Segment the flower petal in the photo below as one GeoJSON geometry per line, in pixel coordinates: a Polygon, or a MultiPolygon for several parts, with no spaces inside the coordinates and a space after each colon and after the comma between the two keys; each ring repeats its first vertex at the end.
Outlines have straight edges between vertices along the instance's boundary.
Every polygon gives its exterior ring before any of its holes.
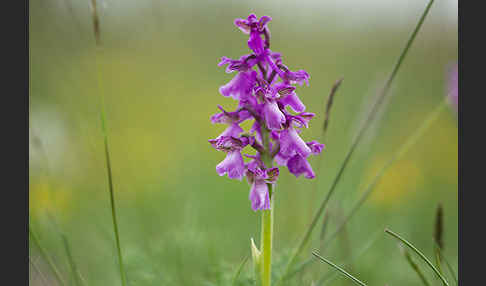
{"type": "Polygon", "coordinates": [[[265,103],[263,111],[265,119],[267,126],[268,129],[273,130],[278,130],[282,129],[282,123],[283,125],[286,121],[286,117],[285,116],[279,108],[277,102],[273,100],[269,100],[265,103]]]}
{"type": "Polygon", "coordinates": [[[219,92],[224,96],[228,97],[230,96],[237,100],[243,99],[251,96],[252,91],[254,84],[255,86],[257,72],[253,70],[250,70],[246,72],[240,72],[229,82],[227,84],[220,87],[219,92]]]}
{"type": "Polygon", "coordinates": [[[227,173],[229,178],[241,180],[243,176],[245,168],[244,167],[244,162],[241,154],[239,150],[235,150],[229,152],[224,160],[216,166],[216,170],[219,175],[222,176],[227,173]]]}
{"type": "Polygon", "coordinates": [[[267,184],[262,180],[255,180],[252,185],[250,191],[249,198],[251,202],[252,207],[253,211],[270,209],[270,203],[267,184]]]}
{"type": "Polygon", "coordinates": [[[296,152],[305,158],[311,153],[311,149],[307,145],[300,137],[297,132],[293,127],[289,127],[289,128],[282,131],[280,135],[280,152],[285,156],[293,156],[296,152]]]}
{"type": "Polygon", "coordinates": [[[288,166],[289,171],[297,177],[298,177],[304,173],[306,178],[311,179],[315,177],[315,173],[313,171],[311,166],[308,162],[306,158],[303,157],[298,154],[296,154],[296,155],[289,159],[287,163],[287,168],[288,166]]]}

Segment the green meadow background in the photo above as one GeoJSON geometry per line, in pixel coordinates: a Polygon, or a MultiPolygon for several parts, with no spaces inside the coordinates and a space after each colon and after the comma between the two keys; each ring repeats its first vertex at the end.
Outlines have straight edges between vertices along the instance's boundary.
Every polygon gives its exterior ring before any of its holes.
{"type": "MultiPolygon", "coordinates": [[[[232,275],[243,258],[250,254],[250,237],[259,240],[260,216],[250,208],[248,183],[218,176],[214,168],[225,156],[211,148],[207,140],[215,137],[226,127],[211,124],[209,117],[218,111],[218,103],[230,110],[236,102],[220,95],[217,89],[233,77],[216,64],[221,56],[236,58],[248,52],[247,39],[231,22],[252,13],[271,16],[271,49],[282,53],[284,62],[293,70],[304,69],[311,75],[310,86],[297,87],[297,92],[309,110],[317,115],[302,135],[305,140],[321,140],[325,103],[332,85],[340,76],[345,78],[335,98],[324,153],[309,160],[317,174],[315,179],[296,178],[283,168],[276,188],[274,257],[276,265],[300,240],[320,202],[326,194],[352,140],[424,8],[427,1],[372,1],[366,9],[361,1],[260,2],[256,1],[103,1],[99,3],[102,50],[96,51],[89,1],[55,0],[30,0],[29,44],[30,48],[30,103],[29,206],[30,224],[65,279],[69,282],[70,268],[60,233],[66,234],[75,264],[88,285],[120,285],[110,206],[100,119],[100,89],[105,97],[109,142],[122,251],[129,285],[223,285],[222,277],[232,275]]],[[[397,241],[383,232],[386,226],[411,241],[429,257],[433,257],[433,237],[435,214],[439,202],[444,208],[444,253],[456,271],[458,246],[458,130],[457,117],[453,109],[445,109],[438,119],[410,151],[387,172],[369,199],[348,224],[344,232],[327,246],[322,255],[342,266],[378,236],[370,248],[345,268],[369,285],[420,285],[420,280],[401,254],[397,241]]],[[[363,193],[365,186],[447,94],[447,70],[457,61],[457,2],[437,0],[394,82],[388,100],[351,161],[330,203],[328,232],[332,232],[363,193]]],[[[328,265],[315,263],[292,281],[292,285],[309,285],[331,269],[328,265]]],[[[51,271],[31,242],[31,260],[46,279],[56,285],[51,271]]],[[[322,247],[319,222],[310,245],[300,260],[311,258],[311,251],[322,247]]],[[[38,271],[31,266],[30,285],[43,285],[38,271]]],[[[415,259],[433,284],[440,283],[419,259],[415,259]]],[[[353,285],[339,275],[332,285],[353,285]]],[[[249,262],[243,270],[248,277],[252,269],[249,262]]]]}

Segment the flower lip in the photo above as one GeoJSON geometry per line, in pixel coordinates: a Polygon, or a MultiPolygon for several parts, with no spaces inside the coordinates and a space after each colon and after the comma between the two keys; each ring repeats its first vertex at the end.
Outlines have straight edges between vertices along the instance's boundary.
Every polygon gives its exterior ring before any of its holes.
{"type": "Polygon", "coordinates": [[[245,137],[241,137],[240,139],[230,136],[220,136],[220,137],[216,139],[211,139],[207,141],[212,145],[213,149],[214,148],[221,151],[229,152],[237,150],[240,150],[245,147],[249,143],[249,139],[245,137]]]}
{"type": "Polygon", "coordinates": [[[287,165],[289,171],[297,177],[298,177],[304,173],[306,178],[311,179],[315,177],[315,174],[307,160],[307,159],[298,154],[296,154],[288,160],[287,165]]]}
{"type": "Polygon", "coordinates": [[[228,152],[226,158],[220,163],[216,167],[217,173],[221,176],[228,174],[229,179],[235,179],[242,180],[244,173],[244,162],[241,153],[237,149],[232,151],[228,152]]]}

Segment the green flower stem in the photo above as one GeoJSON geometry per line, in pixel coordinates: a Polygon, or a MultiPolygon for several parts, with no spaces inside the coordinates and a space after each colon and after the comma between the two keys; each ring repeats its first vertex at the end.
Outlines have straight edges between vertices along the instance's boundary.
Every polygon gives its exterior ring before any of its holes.
{"type": "MultiPolygon", "coordinates": [[[[260,266],[261,284],[263,286],[271,286],[271,267],[273,232],[273,220],[274,202],[273,191],[274,189],[272,184],[267,184],[268,188],[269,195],[270,201],[270,210],[262,210],[261,231],[261,244],[260,249],[262,253],[260,266]]],[[[261,158],[266,168],[271,168],[273,164],[272,161],[270,146],[269,141],[269,131],[263,124],[261,128],[262,132],[262,139],[265,152],[261,154],[261,158]]]]}
{"type": "MultiPolygon", "coordinates": [[[[262,235],[261,240],[261,249],[262,253],[261,268],[261,280],[262,286],[271,286],[271,263],[273,231],[273,213],[274,209],[273,198],[270,199],[271,208],[268,210],[262,210],[262,227],[261,231],[262,235]]],[[[272,189],[272,185],[268,184],[270,194],[272,189]]]]}

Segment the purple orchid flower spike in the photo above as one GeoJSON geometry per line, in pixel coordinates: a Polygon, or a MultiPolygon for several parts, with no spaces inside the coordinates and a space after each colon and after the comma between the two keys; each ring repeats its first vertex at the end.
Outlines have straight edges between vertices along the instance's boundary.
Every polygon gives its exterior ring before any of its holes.
{"type": "Polygon", "coordinates": [[[280,170],[273,165],[286,166],[290,172],[297,177],[314,178],[315,174],[307,159],[311,155],[316,155],[322,152],[324,145],[314,141],[307,142],[302,139],[299,134],[303,128],[308,128],[314,113],[305,112],[306,108],[296,92],[296,85],[309,85],[310,75],[305,70],[292,71],[284,65],[281,53],[270,50],[270,32],[267,25],[272,19],[267,16],[258,17],[251,13],[247,18],[236,19],[234,23],[244,34],[248,35],[248,46],[251,53],[243,55],[238,59],[222,57],[218,65],[224,66],[227,73],[236,73],[232,80],[220,87],[219,92],[226,97],[231,97],[239,102],[236,111],[227,112],[219,105],[221,112],[211,116],[211,122],[226,124],[228,128],[215,139],[208,140],[215,149],[226,153],[226,158],[216,166],[217,173],[222,176],[227,174],[229,178],[241,180],[244,175],[251,186],[249,196],[253,211],[271,209],[272,193],[280,170]],[[250,130],[246,133],[239,125],[246,120],[254,120],[250,130]],[[246,145],[256,150],[256,155],[241,154],[246,145]]]}

